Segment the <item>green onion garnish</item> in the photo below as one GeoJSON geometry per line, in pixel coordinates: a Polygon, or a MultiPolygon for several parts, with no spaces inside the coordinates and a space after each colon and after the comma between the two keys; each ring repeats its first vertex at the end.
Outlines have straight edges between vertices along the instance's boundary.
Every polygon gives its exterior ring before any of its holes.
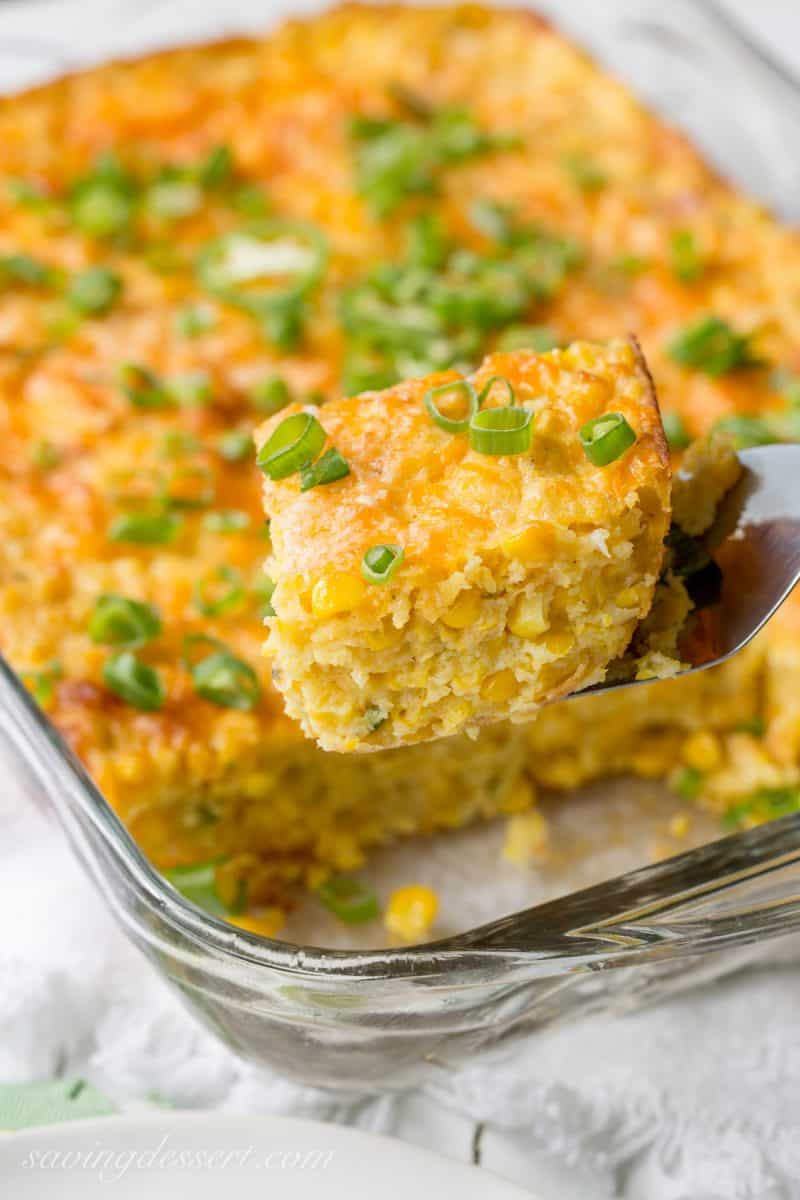
{"type": "Polygon", "coordinates": [[[218,859],[209,862],[170,869],[164,872],[165,878],[187,899],[211,915],[222,917],[229,915],[230,911],[219,896],[216,885],[216,868],[224,860],[218,859]]]}
{"type": "Polygon", "coordinates": [[[110,237],[126,229],[132,219],[134,208],[133,184],[117,160],[112,155],[106,155],[95,167],[93,172],[73,185],[68,199],[73,223],[83,232],[94,237],[110,237]]]}
{"type": "Polygon", "coordinates": [[[687,766],[682,768],[673,781],[672,787],[676,793],[686,800],[695,799],[701,791],[703,783],[703,774],[695,768],[687,766]]]}
{"type": "Polygon", "coordinates": [[[253,232],[229,232],[209,243],[200,254],[196,268],[199,281],[206,290],[230,304],[243,308],[254,316],[275,324],[272,334],[280,341],[278,325],[297,316],[297,305],[318,280],[324,269],[327,258],[327,242],[320,230],[306,223],[273,220],[264,222],[253,232]]]}
{"type": "Polygon", "coordinates": [[[756,416],[745,414],[733,414],[718,419],[713,426],[711,431],[726,433],[732,437],[735,448],[739,450],[751,447],[776,443],[780,440],[776,433],[765,421],[756,416]]]}
{"type": "Polygon", "coordinates": [[[158,376],[148,368],[134,363],[125,363],[119,369],[119,379],[126,396],[135,407],[142,409],[159,409],[172,406],[172,399],[158,376]]]}
{"type": "Polygon", "coordinates": [[[473,416],[477,413],[479,406],[479,398],[472,384],[466,380],[457,380],[429,389],[424,395],[424,404],[434,423],[440,428],[451,433],[460,433],[468,430],[473,416]],[[452,402],[461,399],[466,409],[463,417],[449,417],[440,410],[439,401],[448,399],[452,402]]]}
{"type": "Polygon", "coordinates": [[[74,277],[67,291],[67,300],[80,312],[87,315],[101,315],[108,311],[118,298],[122,290],[122,281],[119,276],[110,270],[101,266],[96,266],[83,271],[74,277]]]}
{"type": "Polygon", "coordinates": [[[344,922],[348,924],[357,924],[374,919],[380,913],[376,896],[363,882],[348,876],[335,876],[320,886],[317,892],[318,897],[323,906],[344,922]]]}
{"type": "Polygon", "coordinates": [[[233,156],[229,147],[221,143],[211,150],[197,172],[197,176],[202,185],[208,188],[214,188],[226,183],[231,179],[234,169],[233,156]]]}
{"type": "Polygon", "coordinates": [[[347,476],[350,472],[349,465],[340,453],[335,447],[331,447],[314,463],[308,463],[300,468],[301,478],[301,493],[317,486],[329,484],[347,476]]]}
{"type": "Polygon", "coordinates": [[[691,230],[684,229],[673,232],[670,241],[670,264],[672,272],[679,281],[689,284],[696,281],[703,272],[703,262],[699,252],[695,235],[691,230]]]}
{"type": "Polygon", "coordinates": [[[501,351],[511,351],[529,349],[542,353],[559,347],[561,341],[554,331],[546,326],[524,325],[511,325],[500,336],[497,343],[497,349],[501,351]]]}
{"type": "Polygon", "coordinates": [[[250,527],[250,517],[248,513],[241,510],[230,509],[210,512],[203,517],[203,527],[212,533],[224,534],[242,531],[250,527]]]}
{"type": "Polygon", "coordinates": [[[214,395],[212,380],[206,371],[199,370],[188,372],[171,377],[167,385],[168,394],[180,407],[193,408],[206,407],[212,402],[214,395]]]}
{"type": "Polygon", "coordinates": [[[323,448],[326,438],[325,431],[316,417],[308,413],[300,412],[284,419],[273,432],[258,454],[256,461],[261,470],[273,480],[280,480],[300,471],[303,466],[314,461],[323,448]]]}
{"type": "Polygon", "coordinates": [[[682,416],[675,410],[662,413],[662,424],[667,441],[671,449],[676,450],[685,449],[690,443],[691,439],[682,416]]]}
{"type": "MultiPolygon", "coordinates": [[[[197,695],[217,705],[244,711],[252,710],[260,699],[261,691],[257,675],[249,665],[236,657],[226,649],[221,649],[189,666],[197,695]]],[[[213,643],[213,639],[202,638],[203,641],[213,643]]]]}
{"type": "Polygon", "coordinates": [[[596,466],[605,466],[621,457],[636,441],[636,434],[624,416],[618,413],[607,413],[592,419],[584,424],[579,433],[581,445],[589,461],[596,466]]]}
{"type": "Polygon", "coordinates": [[[122,699],[133,706],[146,711],[158,710],[163,706],[165,695],[163,684],[158,673],[154,668],[138,659],[132,651],[124,650],[110,657],[103,666],[102,677],[107,688],[122,699]]]}
{"type": "Polygon", "coordinates": [[[470,446],[476,452],[489,455],[513,455],[524,453],[530,449],[533,430],[533,413],[526,408],[510,406],[491,408],[476,412],[469,423],[469,434],[470,446]]]}
{"type": "Polygon", "coordinates": [[[182,526],[182,518],[176,514],[129,513],[115,518],[108,530],[109,539],[116,542],[126,542],[144,545],[164,545],[171,544],[177,536],[182,526]]]}
{"type": "Polygon", "coordinates": [[[37,703],[43,708],[47,708],[52,702],[55,696],[55,683],[62,678],[63,670],[60,660],[52,660],[45,666],[21,672],[21,679],[31,692],[37,703]]]}
{"type": "Polygon", "coordinates": [[[361,573],[367,581],[376,584],[384,584],[389,582],[404,559],[404,548],[395,544],[381,544],[369,548],[364,554],[361,565],[361,573]]]}
{"type": "Polygon", "coordinates": [[[763,737],[766,731],[766,723],[763,717],[759,716],[754,716],[741,722],[735,727],[736,732],[745,733],[758,738],[763,737]]]}
{"type": "Polygon", "coordinates": [[[40,185],[23,179],[12,179],[7,180],[6,185],[9,199],[13,203],[32,210],[43,210],[48,208],[51,202],[50,198],[40,185]]]}
{"type": "Polygon", "coordinates": [[[199,186],[190,180],[178,178],[158,180],[145,193],[144,202],[147,211],[157,218],[170,221],[183,219],[196,213],[203,203],[203,195],[199,186]]]}
{"type": "Polygon", "coordinates": [[[195,435],[187,431],[181,430],[169,430],[162,436],[159,446],[159,452],[163,458],[175,458],[197,453],[201,448],[201,443],[195,435]]]}
{"type": "Polygon", "coordinates": [[[32,464],[38,469],[42,471],[49,471],[59,464],[61,460],[61,453],[57,447],[47,440],[41,440],[34,443],[31,449],[30,455],[32,464]]]}
{"type": "Polygon", "coordinates": [[[231,462],[240,462],[248,458],[253,450],[253,442],[250,434],[242,430],[231,430],[221,435],[217,443],[217,451],[224,460],[231,462]]]}
{"type": "Polygon", "coordinates": [[[193,601],[195,606],[202,615],[211,617],[221,615],[238,606],[245,595],[241,573],[234,568],[224,565],[217,568],[196,583],[193,592],[193,601]]]}
{"type": "Polygon", "coordinates": [[[161,632],[161,620],[157,609],[148,604],[112,594],[104,594],[98,597],[88,627],[89,636],[94,643],[131,647],[139,646],[161,632]]]}
{"type": "Polygon", "coordinates": [[[176,333],[181,337],[194,338],[212,329],[217,321],[213,311],[208,305],[196,304],[186,307],[176,312],[174,320],[176,333]]]}
{"type": "Polygon", "coordinates": [[[257,219],[266,217],[270,210],[270,201],[259,185],[251,184],[242,184],[233,194],[230,198],[230,203],[239,213],[251,219],[257,219]]]}
{"type": "Polygon", "coordinates": [[[35,288],[43,288],[54,282],[55,276],[53,269],[36,259],[27,255],[19,254],[0,255],[0,284],[20,284],[35,288]]]}
{"type": "Polygon", "coordinates": [[[739,368],[756,365],[756,361],[751,353],[749,336],[738,332],[727,322],[715,316],[711,315],[701,318],[675,335],[667,344],[667,353],[675,362],[716,377],[739,368]]]}
{"type": "Polygon", "coordinates": [[[272,604],[272,598],[277,585],[273,579],[265,573],[262,573],[261,577],[256,584],[253,591],[261,602],[260,614],[262,618],[273,617],[277,614],[272,604]]]}
{"type": "Polygon", "coordinates": [[[260,381],[253,386],[250,393],[251,402],[258,411],[267,414],[273,414],[283,409],[291,400],[291,394],[288,385],[284,379],[278,376],[274,376],[260,381]]]}
{"type": "Polygon", "coordinates": [[[565,168],[578,188],[585,192],[593,192],[598,191],[605,187],[608,181],[608,175],[596,163],[583,154],[574,153],[565,157],[563,161],[565,168]]]}
{"type": "Polygon", "coordinates": [[[189,464],[185,465],[177,464],[171,470],[166,480],[162,481],[159,491],[159,499],[166,508],[197,509],[208,507],[215,500],[215,487],[213,475],[207,466],[189,464]]]}
{"type": "Polygon", "coordinates": [[[508,398],[507,402],[508,406],[513,406],[515,402],[515,395],[513,387],[510,381],[504,376],[497,375],[491,377],[483,386],[478,396],[478,409],[482,408],[486,403],[490,397],[494,386],[498,384],[506,389],[508,398]]]}

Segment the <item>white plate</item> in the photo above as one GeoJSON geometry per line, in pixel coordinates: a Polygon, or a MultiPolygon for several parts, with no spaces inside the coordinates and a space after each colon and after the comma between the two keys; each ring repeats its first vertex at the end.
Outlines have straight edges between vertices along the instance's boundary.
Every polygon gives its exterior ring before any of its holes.
{"type": "Polygon", "coordinates": [[[0,1137],[0,1195],[19,1200],[183,1200],[379,1200],[414,1200],[418,1197],[457,1197],[462,1200],[531,1200],[531,1192],[523,1192],[484,1169],[463,1165],[401,1142],[334,1125],[267,1116],[169,1113],[68,1123],[0,1137]]]}

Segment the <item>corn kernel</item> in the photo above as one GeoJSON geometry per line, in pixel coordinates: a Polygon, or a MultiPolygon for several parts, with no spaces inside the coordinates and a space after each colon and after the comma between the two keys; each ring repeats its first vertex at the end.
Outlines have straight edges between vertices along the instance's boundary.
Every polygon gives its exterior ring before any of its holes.
{"type": "Polygon", "coordinates": [[[688,834],[690,826],[690,816],[685,813],[681,813],[674,816],[669,822],[668,829],[670,836],[680,839],[684,838],[688,834]]]}
{"type": "Polygon", "coordinates": [[[618,608],[637,608],[640,603],[640,594],[637,588],[629,587],[621,590],[615,598],[615,603],[618,608]]]}
{"type": "Polygon", "coordinates": [[[395,890],[391,896],[383,919],[389,932],[407,942],[415,942],[425,937],[436,919],[439,904],[437,893],[425,885],[412,885],[395,890]]]}
{"type": "Polygon", "coordinates": [[[282,909],[275,907],[270,907],[256,912],[227,917],[229,923],[248,932],[254,933],[267,938],[272,938],[279,932],[285,923],[286,915],[282,909]]]}
{"type": "Polygon", "coordinates": [[[441,617],[442,622],[452,629],[463,629],[473,624],[480,615],[482,602],[480,593],[474,589],[462,592],[448,610],[441,617]]]}
{"type": "Polygon", "coordinates": [[[364,597],[366,585],[358,576],[343,572],[334,572],[318,580],[312,589],[311,602],[312,611],[316,616],[327,617],[352,610],[360,604],[364,597]]]}
{"type": "Polygon", "coordinates": [[[529,779],[518,779],[503,800],[500,808],[504,814],[510,816],[529,810],[536,801],[536,794],[534,786],[529,779]]]}
{"type": "Polygon", "coordinates": [[[710,731],[703,730],[692,734],[684,744],[682,754],[685,763],[699,771],[707,772],[718,768],[721,764],[723,755],[721,745],[716,735],[710,731]]]}
{"type": "Polygon", "coordinates": [[[563,631],[553,631],[544,639],[544,643],[548,651],[552,654],[558,657],[565,655],[571,650],[574,644],[574,636],[569,632],[565,630],[563,631]]]}
{"type": "Polygon", "coordinates": [[[554,535],[552,529],[544,523],[534,522],[524,529],[502,540],[500,545],[504,555],[510,559],[514,559],[526,564],[545,561],[551,557],[554,545],[554,535]]]}
{"type": "Polygon", "coordinates": [[[502,858],[517,865],[524,865],[532,859],[543,856],[548,846],[548,824],[540,812],[534,811],[512,816],[507,823],[505,840],[502,851],[502,858]]]}
{"type": "Polygon", "coordinates": [[[534,639],[549,628],[549,621],[545,613],[543,598],[537,594],[526,596],[520,596],[514,605],[508,625],[510,632],[523,639],[534,639]]]}
{"type": "Polygon", "coordinates": [[[510,699],[517,694],[518,684],[513,671],[509,667],[486,678],[481,688],[481,694],[482,698],[493,704],[501,703],[510,699]]]}

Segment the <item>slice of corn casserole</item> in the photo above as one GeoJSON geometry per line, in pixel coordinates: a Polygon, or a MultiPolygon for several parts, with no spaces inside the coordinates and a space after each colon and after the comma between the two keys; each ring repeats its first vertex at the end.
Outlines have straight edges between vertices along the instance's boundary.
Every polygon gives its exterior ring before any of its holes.
{"type": "Polygon", "coordinates": [[[318,417],[299,406],[264,424],[257,436],[272,542],[269,570],[275,582],[268,645],[288,712],[326,750],[368,751],[441,737],[506,718],[523,722],[542,705],[602,679],[610,661],[625,652],[637,622],[650,608],[662,561],[670,509],[670,465],[652,383],[636,343],[620,340],[605,346],[581,343],[539,356],[527,351],[491,355],[469,379],[444,374],[329,403],[318,417]]]}

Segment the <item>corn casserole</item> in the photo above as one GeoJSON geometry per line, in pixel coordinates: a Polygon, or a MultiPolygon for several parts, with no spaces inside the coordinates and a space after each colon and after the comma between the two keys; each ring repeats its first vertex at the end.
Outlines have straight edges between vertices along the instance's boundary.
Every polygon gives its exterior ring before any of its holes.
{"type": "Polygon", "coordinates": [[[492,354],[471,377],[446,372],[327,404],[318,418],[295,404],[256,432],[273,548],[267,568],[275,584],[268,650],[287,711],[324,750],[369,751],[447,736],[506,718],[523,722],[544,704],[604,679],[608,665],[628,648],[636,623],[649,612],[662,564],[670,517],[669,459],[652,382],[636,345],[622,340],[604,347],[580,343],[539,356],[528,350],[492,354]],[[334,478],[319,477],[334,454],[341,465],[334,478]],[[316,450],[316,464],[300,461],[316,450]]]}
{"type": "Polygon", "coordinates": [[[262,652],[273,584],[261,569],[269,548],[251,439],[254,427],[291,401],[324,407],[326,401],[442,371],[470,372],[485,354],[637,334],[654,376],[679,480],[690,442],[712,430],[744,445],[796,437],[800,428],[800,245],[797,235],[715,176],[693,148],[537,16],[471,5],[448,7],[350,5],[285,25],[268,36],[195,46],[90,69],[0,103],[0,647],[154,863],[166,871],[192,872],[194,890],[267,933],[276,929],[296,887],[325,888],[329,904],[365,915],[339,878],[358,869],[369,849],[394,839],[521,810],[533,803],[537,785],[565,788],[620,771],[666,778],[688,804],[703,804],[733,828],[797,808],[800,753],[800,597],[788,603],[752,646],[715,671],[603,697],[583,697],[543,709],[528,726],[499,724],[465,737],[356,757],[319,752],[285,714],[262,652]]]}

